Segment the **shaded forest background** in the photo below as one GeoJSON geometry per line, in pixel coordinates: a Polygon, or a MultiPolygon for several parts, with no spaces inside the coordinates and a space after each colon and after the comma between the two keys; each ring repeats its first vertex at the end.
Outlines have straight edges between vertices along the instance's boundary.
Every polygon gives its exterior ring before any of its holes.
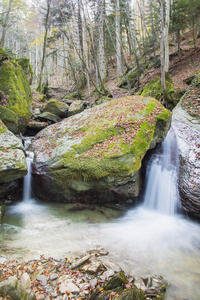
{"type": "MultiPolygon", "coordinates": [[[[34,75],[33,83],[39,91],[44,93],[48,86],[61,87],[69,93],[75,93],[78,98],[87,98],[90,102],[94,93],[105,96],[120,96],[116,89],[111,88],[109,80],[115,79],[115,86],[126,88],[126,94],[134,94],[145,83],[144,76],[146,70],[158,70],[161,77],[163,95],[166,96],[166,75],[169,71],[169,58],[171,52],[175,53],[180,61],[184,39],[189,38],[190,46],[195,50],[198,46],[198,38],[200,34],[200,5],[199,0],[137,0],[133,1],[125,0],[91,0],[87,1],[81,0],[42,0],[38,1],[14,0],[2,0],[0,4],[0,29],[1,45],[14,57],[29,57],[32,66],[34,75]]],[[[151,76],[145,77],[151,79],[151,76]]]]}

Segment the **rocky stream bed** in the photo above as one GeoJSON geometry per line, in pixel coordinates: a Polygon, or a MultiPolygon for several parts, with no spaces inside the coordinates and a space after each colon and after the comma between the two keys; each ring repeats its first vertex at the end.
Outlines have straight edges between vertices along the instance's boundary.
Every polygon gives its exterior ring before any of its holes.
{"type": "Polygon", "coordinates": [[[60,300],[84,299],[91,300],[107,300],[116,299],[121,300],[138,299],[163,299],[167,287],[167,283],[161,276],[157,275],[145,278],[139,277],[134,277],[134,275],[125,275],[120,266],[112,262],[107,251],[101,247],[82,253],[72,253],[67,257],[59,258],[45,257],[42,254],[39,259],[20,261],[10,261],[4,256],[0,256],[0,300],[7,299],[20,300],[24,299],[35,300],[47,300],[51,299],[60,300]]]}

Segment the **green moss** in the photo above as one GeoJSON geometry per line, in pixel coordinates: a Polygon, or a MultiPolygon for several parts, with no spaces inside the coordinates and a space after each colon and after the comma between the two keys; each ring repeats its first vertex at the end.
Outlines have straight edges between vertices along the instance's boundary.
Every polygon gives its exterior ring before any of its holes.
{"type": "Polygon", "coordinates": [[[17,133],[18,131],[18,121],[16,116],[12,111],[5,107],[1,106],[0,107],[0,118],[7,127],[8,129],[14,133],[17,133]]]}
{"type": "Polygon", "coordinates": [[[4,123],[0,120],[0,133],[3,133],[7,131],[8,130],[4,123]]]}
{"type": "Polygon", "coordinates": [[[24,72],[27,77],[28,80],[30,84],[32,84],[33,76],[33,70],[31,65],[30,62],[29,58],[25,57],[21,58],[17,58],[16,60],[18,63],[22,68],[24,72]]]}
{"type": "MultiPolygon", "coordinates": [[[[145,97],[149,96],[155,98],[160,101],[164,97],[162,89],[161,80],[160,78],[156,76],[146,85],[144,89],[141,93],[141,95],[145,97]]],[[[180,92],[176,91],[174,87],[173,82],[168,73],[166,73],[166,90],[168,106],[169,104],[172,109],[179,101],[181,97],[181,96],[180,92]]]]}
{"type": "MultiPolygon", "coordinates": [[[[2,64],[0,71],[0,88],[5,94],[8,98],[8,102],[7,108],[11,110],[17,117],[21,121],[19,122],[27,125],[29,120],[31,116],[31,107],[32,97],[29,83],[27,79],[25,74],[20,66],[15,62],[17,61],[13,60],[5,60],[2,64]]],[[[20,131],[23,128],[19,128],[20,131]]]]}

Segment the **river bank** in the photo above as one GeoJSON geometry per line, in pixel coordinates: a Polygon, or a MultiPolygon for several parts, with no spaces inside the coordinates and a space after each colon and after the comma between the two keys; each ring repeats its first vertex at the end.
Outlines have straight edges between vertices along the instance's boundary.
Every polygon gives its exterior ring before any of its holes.
{"type": "Polygon", "coordinates": [[[134,277],[131,275],[125,275],[123,271],[119,265],[111,262],[108,251],[102,248],[100,248],[81,253],[73,253],[71,256],[60,259],[56,259],[51,257],[46,258],[42,254],[39,259],[21,261],[9,261],[6,257],[0,256],[0,299],[11,299],[16,300],[20,299],[39,300],[48,300],[53,299],[58,300],[89,299],[87,300],[98,299],[119,299],[133,299],[133,295],[138,299],[146,299],[163,298],[167,287],[167,282],[159,275],[145,278],[139,277],[134,277]]]}

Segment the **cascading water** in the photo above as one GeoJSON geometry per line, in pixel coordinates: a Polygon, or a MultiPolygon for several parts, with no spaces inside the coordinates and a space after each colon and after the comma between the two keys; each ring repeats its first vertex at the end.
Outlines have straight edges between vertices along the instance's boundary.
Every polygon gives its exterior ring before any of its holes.
{"type": "Polygon", "coordinates": [[[28,171],[27,175],[24,177],[23,188],[23,201],[28,203],[31,197],[31,166],[33,159],[34,155],[33,152],[28,151],[27,149],[29,148],[31,141],[32,140],[28,139],[26,141],[25,139],[25,144],[24,144],[26,152],[27,157],[26,158],[27,167],[28,171]]]}
{"type": "Polygon", "coordinates": [[[145,193],[144,200],[144,207],[150,209],[166,214],[171,215],[175,214],[177,212],[179,200],[178,181],[178,174],[179,164],[178,149],[176,137],[172,126],[161,146],[161,153],[153,155],[151,159],[150,163],[147,168],[147,176],[145,193]]]}
{"type": "MultiPolygon", "coordinates": [[[[175,136],[172,128],[162,144],[161,152],[153,156],[147,168],[147,183],[145,195],[145,201],[143,205],[130,209],[126,212],[108,207],[98,207],[90,205],[87,209],[72,211],[74,204],[41,202],[31,197],[30,187],[31,169],[24,180],[24,199],[20,203],[14,204],[7,208],[7,213],[4,218],[4,223],[0,227],[0,237],[1,245],[5,245],[6,253],[0,246],[0,254],[8,255],[7,248],[13,258],[34,258],[42,254],[48,257],[66,257],[73,251],[83,251],[94,248],[99,244],[109,251],[113,261],[119,264],[125,272],[134,276],[162,275],[169,283],[165,300],[183,300],[187,299],[194,300],[200,299],[200,286],[199,282],[200,274],[200,227],[198,223],[189,220],[180,214],[175,214],[179,200],[177,185],[178,173],[178,153],[175,136]]],[[[27,151],[27,165],[32,162],[27,151]]]]}

